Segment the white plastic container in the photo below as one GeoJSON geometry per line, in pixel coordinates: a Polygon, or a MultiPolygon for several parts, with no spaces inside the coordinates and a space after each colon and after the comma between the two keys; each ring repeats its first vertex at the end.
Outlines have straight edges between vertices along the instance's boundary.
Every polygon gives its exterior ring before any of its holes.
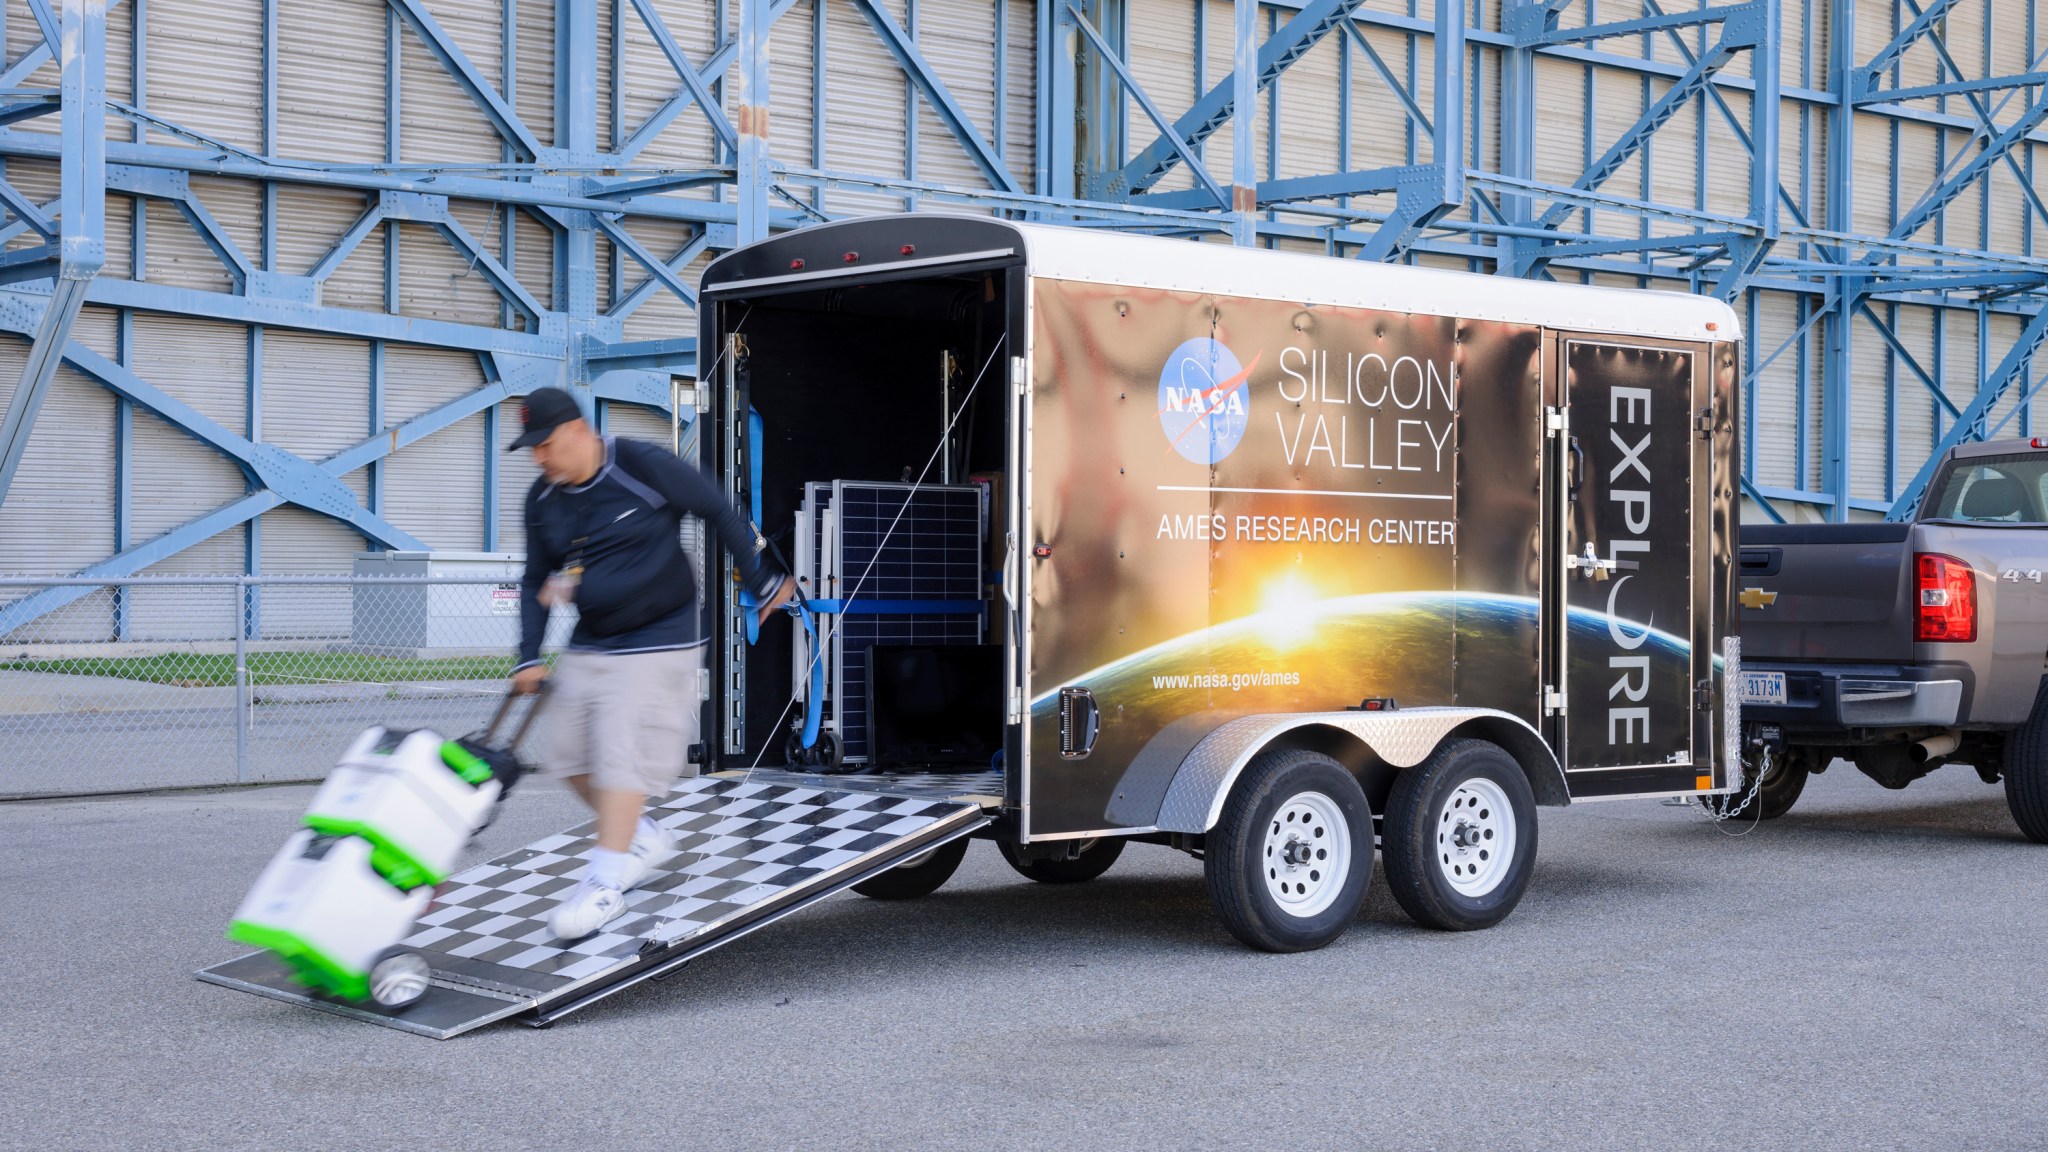
{"type": "Polygon", "coordinates": [[[442,756],[443,737],[425,729],[401,735],[373,726],[358,738],[315,795],[304,819],[307,827],[326,834],[363,837],[378,849],[376,864],[391,884],[403,889],[440,883],[447,878],[472,833],[486,822],[502,788],[496,779],[470,784],[445,763],[442,756]]]}
{"type": "Polygon", "coordinates": [[[274,952],[291,964],[305,982],[337,996],[358,1000],[370,998],[370,973],[381,955],[402,940],[432,897],[432,888],[420,887],[407,891],[393,886],[370,865],[371,845],[360,837],[321,837],[309,828],[295,832],[267,867],[238,910],[229,931],[230,937],[274,952]]]}

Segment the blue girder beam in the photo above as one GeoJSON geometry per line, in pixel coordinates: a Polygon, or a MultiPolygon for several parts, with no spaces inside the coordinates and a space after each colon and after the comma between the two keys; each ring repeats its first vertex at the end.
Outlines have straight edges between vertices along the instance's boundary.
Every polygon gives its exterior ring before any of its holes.
{"type": "Polygon", "coordinates": [[[1925,35],[1959,0],[1932,0],[1914,19],[1873,56],[1853,69],[1849,75],[1848,86],[1851,99],[1860,99],[1871,91],[1877,79],[1925,35]]]}
{"type": "Polygon", "coordinates": [[[687,94],[703,113],[708,125],[727,149],[736,150],[738,146],[738,133],[710,93],[704,78],[689,60],[654,7],[650,0],[631,0],[632,6],[679,78],[683,81],[687,94]]]}
{"type": "MultiPolygon", "coordinates": [[[[1587,191],[1596,189],[1647,146],[1654,133],[1709,86],[1715,74],[1731,62],[1736,52],[1751,47],[1763,33],[1762,6],[1754,1],[1725,11],[1722,36],[1627,130],[1572,184],[1574,190],[1587,191]]],[[[1539,227],[1550,228],[1562,223],[1574,210],[1570,203],[1553,205],[1537,222],[1539,227]]]]}
{"type": "MultiPolygon", "coordinates": [[[[1021,192],[1024,188],[1009,171],[1006,164],[971,120],[910,36],[876,0],[851,0],[852,5],[871,25],[905,74],[993,187],[1010,192],[1021,192]]],[[[765,7],[766,0],[751,0],[765,7]]]]}
{"type": "Polygon", "coordinates": [[[1962,410],[1912,479],[1901,491],[1886,518],[1893,521],[1907,520],[1915,515],[1928,486],[1944,455],[1958,444],[1984,438],[1991,413],[2012,388],[2015,382],[2023,379],[2044,339],[2048,339],[2048,308],[2031,318],[2005,356],[1989,374],[1970,403],[1962,410]]]}
{"type": "MultiPolygon", "coordinates": [[[[1257,91],[1264,92],[1292,64],[1353,15],[1362,0],[1310,0],[1257,49],[1255,78],[1257,91]]],[[[1173,124],[1175,135],[1188,145],[1199,146],[1230,120],[1236,100],[1235,73],[1214,86],[1173,124]]],[[[1173,140],[1163,135],[1122,167],[1122,186],[1132,193],[1143,193],[1167,174],[1182,157],[1173,140]]]]}
{"type": "MultiPolygon", "coordinates": [[[[1094,27],[1074,0],[1063,0],[1063,19],[1077,28],[1093,47],[1099,59],[1108,66],[1122,83],[1124,92],[1136,102],[1206,191],[1182,194],[1164,194],[1157,202],[1148,197],[1147,203],[1191,208],[1228,207],[1233,197],[1213,177],[1195,154],[1193,147],[1167,119],[1099,31],[1094,27]]],[[[1117,188],[1103,190],[1114,197],[1117,188]]]]}
{"type": "Polygon", "coordinates": [[[481,73],[427,9],[422,0],[387,0],[391,7],[414,32],[420,42],[491,123],[500,135],[530,157],[539,159],[546,150],[511,105],[481,73]]]}
{"type": "Polygon", "coordinates": [[[47,42],[59,45],[61,122],[60,194],[55,277],[51,296],[36,323],[29,355],[5,413],[0,415],[0,505],[4,503],[90,285],[105,262],[105,130],[105,0],[64,0],[61,22],[42,0],[31,0],[47,42]]]}
{"type": "Polygon", "coordinates": [[[1902,216],[1891,230],[1891,237],[1908,239],[1929,223],[1955,198],[1984,175],[1989,168],[2009,154],[2011,148],[2048,117],[2048,94],[2032,100],[2014,121],[1995,136],[1985,142],[1978,153],[1949,179],[1929,192],[1920,202],[1902,216]]]}

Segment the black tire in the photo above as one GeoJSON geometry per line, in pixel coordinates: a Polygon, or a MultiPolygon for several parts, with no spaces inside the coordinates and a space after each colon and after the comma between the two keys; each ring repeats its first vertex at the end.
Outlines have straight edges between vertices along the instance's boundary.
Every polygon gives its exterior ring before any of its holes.
{"type": "Polygon", "coordinates": [[[1354,922],[1372,877],[1372,818],[1368,801],[1353,775],[1330,757],[1309,751],[1282,748],[1263,751],[1250,762],[1232,788],[1219,821],[1205,836],[1205,875],[1212,902],[1230,934],[1252,948],[1270,952],[1299,952],[1323,947],[1338,938],[1354,922]],[[1324,873],[1316,864],[1337,864],[1344,871],[1324,873]]]}
{"type": "Polygon", "coordinates": [[[1016,847],[1006,841],[998,840],[997,845],[1006,862],[1021,875],[1036,882],[1050,884],[1068,884],[1084,882],[1097,878],[1109,869],[1119,857],[1127,842],[1124,838],[1102,838],[1084,843],[1078,856],[1068,859],[1021,859],[1016,847]]]}
{"type": "MultiPolygon", "coordinates": [[[[1766,820],[1777,819],[1791,810],[1801,794],[1808,778],[1809,770],[1804,759],[1789,752],[1774,756],[1757,787],[1754,798],[1750,799],[1751,781],[1746,779],[1743,788],[1732,793],[1699,797],[1701,802],[1714,815],[1766,820]]],[[[1745,773],[1754,772],[1754,763],[1745,763],[1745,773]]]]}
{"type": "Polygon", "coordinates": [[[2003,774],[2008,806],[2022,833],[2037,843],[2048,844],[2048,680],[2044,680],[2027,721],[2008,737],[2003,774]]]}
{"type": "Polygon", "coordinates": [[[787,761],[792,768],[808,769],[821,774],[836,774],[851,771],[843,762],[843,746],[836,732],[821,729],[815,745],[809,748],[802,746],[800,732],[791,732],[785,742],[785,755],[787,761]]]}
{"type": "Polygon", "coordinates": [[[1505,918],[1519,902],[1531,877],[1538,842],[1532,790],[1520,766],[1500,747],[1477,739],[1456,739],[1443,744],[1422,764],[1401,772],[1393,785],[1382,829],[1382,857],[1396,902],[1419,924],[1452,932],[1490,927],[1505,918]],[[1503,811],[1493,810],[1504,799],[1503,811]]]}
{"type": "Polygon", "coordinates": [[[930,894],[943,885],[957,869],[965,855],[969,840],[962,836],[928,852],[919,854],[892,868],[853,885],[854,892],[879,900],[903,900],[919,898],[930,894]]]}

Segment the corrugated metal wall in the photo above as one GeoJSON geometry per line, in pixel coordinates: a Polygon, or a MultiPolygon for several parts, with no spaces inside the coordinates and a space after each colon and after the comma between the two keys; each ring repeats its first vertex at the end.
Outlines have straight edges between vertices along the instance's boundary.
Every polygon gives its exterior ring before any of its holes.
{"type": "MultiPolygon", "coordinates": [[[[169,316],[89,308],[76,336],[229,429],[317,460],[484,384],[474,354],[169,316]]],[[[353,163],[497,164],[508,154],[471,101],[381,0],[277,3],[275,138],[279,156],[353,163]]],[[[126,467],[133,506],[116,509],[116,403],[104,389],[62,371],[0,518],[0,569],[68,573],[242,497],[250,484],[238,467],[142,411],[130,415],[126,467]]],[[[980,189],[990,182],[901,72],[853,0],[798,0],[772,31],[770,140],[778,163],[980,189]]],[[[1961,406],[2019,330],[2010,316],[1873,301],[1899,347],[1861,320],[1849,334],[1856,373],[1848,388],[1854,496],[1888,500],[1948,422],[1936,390],[1961,406]]],[[[108,93],[239,149],[264,149],[263,0],[149,0],[138,75],[133,3],[110,13],[108,93]]],[[[499,410],[495,445],[477,414],[345,480],[376,511],[437,549],[519,549],[530,460],[498,452],[518,431],[516,404],[499,410]]],[[[1261,179],[1427,160],[1432,143],[1404,116],[1355,42],[1330,36],[1262,96],[1254,146],[1261,179]]],[[[1035,168],[1039,7],[1029,0],[880,0],[1027,187],[1035,168]]],[[[1748,303],[1757,378],[1749,399],[1760,431],[1749,446],[1757,483],[1786,490],[1818,487],[1824,397],[1816,393],[1823,325],[1792,340],[1815,298],[1764,290],[1748,303]]],[[[320,287],[322,304],[497,328],[511,315],[473,261],[426,224],[389,223],[373,232],[320,287]]],[[[1537,57],[1534,178],[1568,185],[1669,83],[1614,65],[1615,53],[1683,65],[1671,38],[1657,33],[1570,58],[1537,57]]],[[[555,0],[427,0],[426,7],[483,76],[500,87],[544,146],[555,143],[555,0]]],[[[255,182],[196,176],[191,189],[249,260],[303,276],[374,200],[359,191],[280,186],[266,202],[255,182]]],[[[1128,0],[1128,64],[1169,118],[1231,71],[1232,0],[1128,0]]],[[[1738,215],[1747,210],[1749,163],[1719,110],[1699,104],[1676,117],[1604,191],[1738,215]]],[[[1781,179],[1808,220],[1826,223],[1827,121],[1827,4],[1783,0],[1781,179]]],[[[1969,142],[1966,131],[1862,115],[1855,120],[1853,227],[1882,234],[1969,142]]],[[[365,541],[333,520],[284,507],[159,563],[156,572],[342,572],[365,541]]],[[[173,203],[111,195],[107,276],[220,293],[233,278],[173,203]]],[[[632,0],[599,0],[598,143],[614,147],[682,88],[632,0]]],[[[1952,10],[1947,42],[1966,72],[2024,72],[2048,42],[2048,26],[2028,34],[2024,4],[1998,0],[1952,10]]],[[[458,199],[450,209],[544,303],[558,303],[552,229],[529,211],[458,199]]],[[[2002,165],[1918,238],[2022,252],[2034,239],[2020,182],[2002,165]]],[[[648,7],[698,67],[737,26],[737,4],[715,0],[654,0],[648,7]]],[[[1469,142],[1479,168],[1500,166],[1502,52],[1474,44],[1469,142]]],[[[636,163],[684,168],[728,163],[699,109],[689,108],[648,143],[636,163]]],[[[1434,95],[1428,38],[1372,23],[1358,31],[1425,109],[1434,95]]],[[[266,635],[317,635],[343,624],[335,599],[270,593],[263,604],[266,635]]],[[[690,335],[696,318],[681,300],[657,290],[624,321],[625,340],[690,335]]],[[[835,213],[901,209],[914,197],[849,187],[819,192],[792,178],[790,195],[835,213]]],[[[599,244],[600,306],[623,300],[645,271],[599,244]]],[[[1897,31],[1894,7],[1876,4],[1858,15],[1858,52],[1866,59],[1897,31]]],[[[666,416],[612,404],[605,421],[614,432],[667,440],[666,416]]],[[[7,177],[39,201],[56,196],[55,164],[11,159],[7,177]]],[[[176,637],[192,625],[142,598],[131,621],[135,637],[176,637]]],[[[667,259],[689,242],[689,228],[640,220],[631,225],[642,246],[667,259]]],[[[1604,235],[1638,235],[1641,216],[1609,211],[1575,214],[1573,225],[1604,235]]],[[[1944,75],[1924,42],[1899,61],[1898,84],[1929,84],[1944,75]]],[[[1229,184],[1233,124],[1202,145],[1211,172],[1229,184]]],[[[38,34],[22,0],[6,2],[9,42],[32,43],[38,34]]],[[[24,345],[0,343],[0,403],[18,379],[24,345]]],[[[1129,149],[1157,134],[1135,101],[1123,110],[1129,149]]],[[[1428,13],[1413,0],[1370,0],[1366,9],[1405,21],[1428,13]]],[[[1642,0],[1600,0],[1600,22],[1651,12],[1642,0]]],[[[85,635],[110,625],[83,605],[60,619],[85,635]]],[[[173,142],[110,116],[111,139],[173,142]]],[[[1601,282],[1686,291],[1685,283],[1604,276],[1601,282]]],[[[1484,28],[1499,29],[1499,0],[1474,5],[1484,28]]],[[[1747,94],[1727,90],[1728,115],[1746,124],[1747,94]]],[[[1696,52],[1717,32],[1680,33],[1696,52]]],[[[1263,35],[1292,13],[1262,12],[1263,35]]],[[[25,121],[19,131],[53,131],[54,119],[25,121]]],[[[1563,22],[1584,23],[1589,5],[1572,5],[1563,22]]],[[[1727,75],[1747,76],[1751,61],[1740,54],[1727,75]]],[[[1161,189],[1193,186],[1178,168],[1161,189]]],[[[29,83],[54,84],[54,64],[29,83]]],[[[2031,172],[2031,144],[2014,159],[2031,172]]],[[[681,273],[694,281],[708,254],[681,273]]]]}

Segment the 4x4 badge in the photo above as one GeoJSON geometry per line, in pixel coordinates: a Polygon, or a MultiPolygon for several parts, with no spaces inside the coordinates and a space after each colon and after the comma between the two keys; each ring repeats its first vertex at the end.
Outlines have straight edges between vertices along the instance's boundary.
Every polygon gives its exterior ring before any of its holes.
{"type": "Polygon", "coordinates": [[[1742,607],[1749,609],[1760,609],[1773,605],[1779,593],[1758,588],[1745,588],[1740,592],[1739,601],[1742,607]]]}

